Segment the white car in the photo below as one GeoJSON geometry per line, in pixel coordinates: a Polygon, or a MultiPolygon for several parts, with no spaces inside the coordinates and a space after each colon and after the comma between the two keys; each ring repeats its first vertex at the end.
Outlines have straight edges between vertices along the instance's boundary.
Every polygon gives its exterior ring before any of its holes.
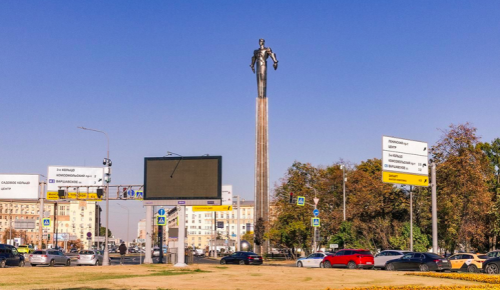
{"type": "Polygon", "coordinates": [[[296,263],[297,267],[322,267],[322,262],[324,257],[332,253],[313,253],[307,257],[298,259],[296,263]]]}
{"type": "Polygon", "coordinates": [[[394,250],[385,250],[374,256],[374,266],[377,268],[385,268],[385,265],[387,261],[400,258],[404,255],[408,253],[412,253],[410,251],[394,250]]]}

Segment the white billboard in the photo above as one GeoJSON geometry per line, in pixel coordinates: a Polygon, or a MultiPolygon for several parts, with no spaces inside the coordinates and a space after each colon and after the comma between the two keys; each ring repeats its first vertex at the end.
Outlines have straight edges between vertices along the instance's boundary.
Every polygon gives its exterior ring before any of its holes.
{"type": "Polygon", "coordinates": [[[98,199],[96,193],[97,187],[84,188],[80,186],[89,186],[104,185],[104,167],[86,167],[64,166],[48,166],[47,199],[54,200],[59,199],[58,194],[59,186],[64,186],[63,189],[67,190],[68,198],[73,199],[98,199]]]}
{"type": "Polygon", "coordinates": [[[31,174],[0,174],[0,199],[7,199],[11,200],[20,199],[39,199],[39,175],[31,174]]]}
{"type": "Polygon", "coordinates": [[[232,205],[233,199],[233,194],[232,185],[222,185],[221,204],[222,205],[232,205]]]}

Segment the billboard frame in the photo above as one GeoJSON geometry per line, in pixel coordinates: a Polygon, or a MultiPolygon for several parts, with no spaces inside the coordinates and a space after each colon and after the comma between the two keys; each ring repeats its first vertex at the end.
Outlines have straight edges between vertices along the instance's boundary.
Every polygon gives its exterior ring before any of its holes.
{"type": "Polygon", "coordinates": [[[222,197],[222,156],[169,156],[167,157],[145,157],[144,162],[144,176],[143,199],[144,205],[220,205],[222,197]],[[150,161],[173,160],[178,160],[178,162],[182,162],[184,160],[208,160],[213,159],[217,160],[218,164],[217,181],[217,198],[197,197],[162,197],[148,198],[147,187],[147,162],[150,161]]]}
{"type": "Polygon", "coordinates": [[[39,200],[40,198],[40,194],[42,194],[42,198],[44,194],[45,193],[40,193],[40,174],[32,173],[0,173],[0,175],[16,175],[33,176],[37,176],[37,185],[36,183],[37,189],[37,197],[35,198],[0,198],[0,200],[7,200],[12,201],[17,200],[28,201],[39,200]]]}

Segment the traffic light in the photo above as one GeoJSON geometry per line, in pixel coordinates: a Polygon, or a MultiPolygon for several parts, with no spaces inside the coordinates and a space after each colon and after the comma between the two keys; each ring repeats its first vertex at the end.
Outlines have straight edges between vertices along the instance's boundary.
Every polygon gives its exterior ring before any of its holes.
{"type": "Polygon", "coordinates": [[[50,241],[50,234],[48,234],[48,239],[46,240],[50,241]]]}
{"type": "Polygon", "coordinates": [[[293,199],[293,192],[290,192],[290,196],[289,201],[290,204],[294,204],[293,199]]]}
{"type": "Polygon", "coordinates": [[[59,190],[58,191],[58,196],[61,200],[62,199],[65,197],[65,190],[61,189],[59,190]]]}
{"type": "Polygon", "coordinates": [[[123,198],[127,198],[127,188],[123,188],[123,198]]]}
{"type": "Polygon", "coordinates": [[[103,189],[102,188],[98,188],[96,193],[98,198],[100,198],[98,199],[102,198],[103,194],[103,189]]]}

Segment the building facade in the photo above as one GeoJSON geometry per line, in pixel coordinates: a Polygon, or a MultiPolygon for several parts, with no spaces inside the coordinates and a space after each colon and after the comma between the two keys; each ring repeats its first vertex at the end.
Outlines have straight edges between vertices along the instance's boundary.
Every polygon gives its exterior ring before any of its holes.
{"type": "MultiPolygon", "coordinates": [[[[42,242],[48,245],[55,245],[56,233],[59,246],[63,246],[64,237],[70,238],[70,240],[79,239],[84,245],[88,245],[87,232],[91,232],[91,238],[90,242],[94,243],[94,237],[98,234],[99,224],[100,208],[96,201],[58,201],[57,203],[48,200],[44,201],[44,215],[51,219],[51,227],[43,228],[42,242]],[[55,213],[57,210],[57,219],[55,219],[55,213]]],[[[3,242],[8,239],[14,238],[13,233],[18,233],[16,237],[20,237],[23,244],[27,244],[38,245],[40,241],[40,205],[38,201],[4,201],[0,200],[0,241],[3,242]],[[13,223],[17,220],[35,220],[35,229],[21,230],[16,230],[13,223]]]]}
{"type": "MultiPolygon", "coordinates": [[[[229,240],[235,241],[237,236],[237,209],[234,205],[232,211],[210,212],[194,212],[190,206],[186,206],[186,224],[187,232],[186,245],[196,248],[206,249],[214,238],[214,229],[217,222],[223,222],[223,228],[218,228],[216,236],[220,240],[229,240]]],[[[240,234],[241,236],[248,232],[253,232],[254,222],[254,201],[241,201],[240,224],[240,234]]],[[[178,213],[175,207],[168,212],[168,229],[178,228],[178,213]]]]}

